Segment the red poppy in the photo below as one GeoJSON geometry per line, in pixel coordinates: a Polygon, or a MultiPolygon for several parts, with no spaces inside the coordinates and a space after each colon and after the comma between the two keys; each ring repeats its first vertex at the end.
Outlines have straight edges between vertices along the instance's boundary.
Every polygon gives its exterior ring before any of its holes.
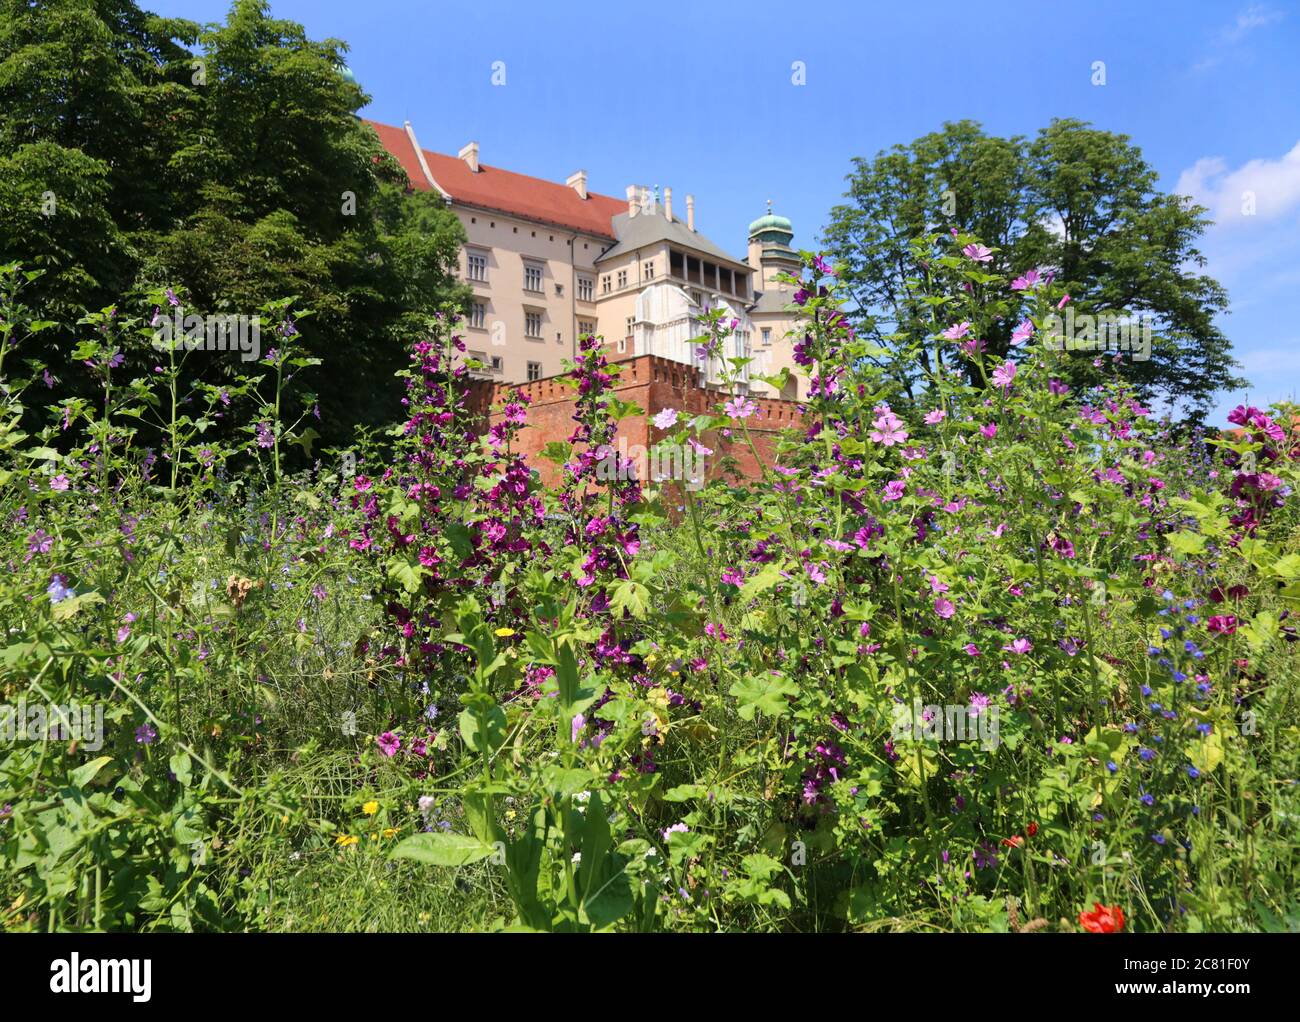
{"type": "Polygon", "coordinates": [[[1010,848],[1018,848],[1023,846],[1024,842],[1024,838],[1018,834],[1011,837],[1003,839],[1001,843],[1004,846],[1010,848]]]}
{"type": "Polygon", "coordinates": [[[1102,933],[1122,932],[1125,921],[1124,913],[1119,905],[1105,906],[1099,903],[1095,903],[1093,912],[1081,911],[1079,915],[1079,922],[1086,932],[1102,933]]]}
{"type": "Polygon", "coordinates": [[[1034,837],[1037,833],[1039,829],[1039,826],[1037,822],[1029,822],[1027,829],[1027,833],[1030,838],[1034,837]]]}

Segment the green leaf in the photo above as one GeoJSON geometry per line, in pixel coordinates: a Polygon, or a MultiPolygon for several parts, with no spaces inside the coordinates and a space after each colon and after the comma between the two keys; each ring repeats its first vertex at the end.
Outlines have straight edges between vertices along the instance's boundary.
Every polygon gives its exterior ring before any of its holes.
{"type": "Polygon", "coordinates": [[[650,610],[648,589],[642,584],[625,578],[614,587],[609,609],[616,615],[620,615],[625,610],[638,619],[644,619],[650,610]]]}
{"type": "Polygon", "coordinates": [[[469,835],[433,832],[413,835],[402,840],[390,854],[390,858],[403,858],[445,867],[459,867],[484,859],[494,854],[495,847],[469,835]]]}
{"type": "Polygon", "coordinates": [[[112,760],[112,756],[101,756],[77,768],[69,775],[72,785],[79,788],[87,785],[107,763],[112,760]]]}
{"type": "Polygon", "coordinates": [[[771,716],[783,716],[790,708],[786,697],[798,695],[799,690],[796,684],[785,677],[768,675],[760,677],[746,677],[733,684],[728,693],[739,700],[738,713],[743,720],[752,720],[756,712],[760,711],[771,716]]]}

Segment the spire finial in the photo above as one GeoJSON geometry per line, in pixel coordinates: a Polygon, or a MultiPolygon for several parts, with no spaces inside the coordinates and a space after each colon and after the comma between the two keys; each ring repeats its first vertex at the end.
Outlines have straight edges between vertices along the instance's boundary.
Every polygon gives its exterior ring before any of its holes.
{"type": "Polygon", "coordinates": [[[772,212],[772,199],[768,198],[767,201],[767,210],[769,216],[772,212]]]}

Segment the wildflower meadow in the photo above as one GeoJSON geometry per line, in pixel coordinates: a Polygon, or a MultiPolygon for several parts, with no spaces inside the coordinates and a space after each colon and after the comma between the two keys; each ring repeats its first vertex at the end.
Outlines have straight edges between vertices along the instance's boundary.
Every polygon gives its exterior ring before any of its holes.
{"type": "MultiPolygon", "coordinates": [[[[789,288],[799,316],[795,360],[810,386],[803,418],[753,477],[712,471],[701,486],[603,470],[628,407],[611,394],[621,368],[598,337],[584,336],[566,379],[577,400],[571,435],[548,450],[562,481],[550,488],[517,448],[530,411],[521,391],[486,416],[470,405],[462,322],[451,306],[409,331],[397,426],[322,447],[318,387],[347,369],[308,354],[299,328],[315,311],[289,297],[263,306],[257,357],[234,354],[229,382],[193,383],[183,366],[208,354],[158,330],[187,298],[175,287],[69,318],[28,302],[42,271],[14,263],[0,267],[0,702],[0,918],[6,931],[314,930],[1186,932],[1295,929],[1300,920],[1296,614],[1300,607],[1297,409],[1237,407],[1225,432],[1172,421],[1144,406],[1126,377],[1131,355],[1051,345],[1044,325],[1073,301],[1047,270],[1003,276],[991,269],[996,247],[954,229],[914,241],[907,287],[930,325],[892,355],[921,367],[922,388],[906,396],[844,312],[839,264],[809,253],[789,288]],[[75,329],[78,345],[62,366],[34,357],[41,332],[75,329]],[[83,381],[82,394],[48,401],[51,374],[83,381]],[[994,356],[981,339],[1012,324],[1010,352],[994,356]],[[1095,382],[1069,382],[1082,359],[1095,382]]],[[[707,414],[667,409],[655,417],[655,442],[713,458],[717,435],[749,447],[759,404],[722,388],[707,414]]],[[[739,377],[727,319],[713,314],[695,342],[739,377]]]]}

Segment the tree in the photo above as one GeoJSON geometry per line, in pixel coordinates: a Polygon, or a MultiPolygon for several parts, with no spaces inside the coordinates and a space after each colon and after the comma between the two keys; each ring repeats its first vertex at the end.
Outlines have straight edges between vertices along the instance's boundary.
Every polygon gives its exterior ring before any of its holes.
{"type": "MultiPolygon", "coordinates": [[[[1112,312],[1151,317],[1152,349],[1149,361],[1125,359],[1126,373],[1143,396],[1198,412],[1206,408],[1216,391],[1240,385],[1229,342],[1213,321],[1229,304],[1219,282],[1196,271],[1205,261],[1194,245],[1209,223],[1201,206],[1155,190],[1156,174],[1127,136],[1101,131],[1077,120],[1055,120],[1032,140],[988,136],[976,122],[961,121],[869,159],[855,158],[845,202],[833,208],[825,241],[844,268],[844,279],[857,310],[859,330],[889,353],[880,356],[905,392],[912,395],[923,367],[897,354],[933,331],[929,310],[915,300],[905,282],[923,272],[909,249],[912,239],[947,228],[978,236],[994,251],[990,271],[1019,275],[1033,268],[1054,271],[1080,313],[1112,312]]],[[[1003,322],[982,339],[995,354],[1008,354],[1014,322],[1003,322]]],[[[1096,379],[1090,357],[1070,360],[1077,384],[1096,379]]]]}
{"type": "MultiPolygon", "coordinates": [[[[252,315],[266,302],[289,296],[317,313],[302,325],[305,344],[327,367],[310,382],[319,394],[325,439],[342,439],[355,424],[385,422],[395,404],[394,370],[405,366],[405,343],[440,306],[466,299],[454,275],[463,232],[454,214],[427,195],[408,195],[406,175],[355,113],[369,98],[339,71],[347,46],[338,40],[311,41],[300,24],[271,18],[263,0],[235,0],[225,23],[206,25],[149,15],[127,0],[0,0],[0,262],[15,260],[44,272],[27,298],[52,317],[74,325],[81,312],[168,286],[183,294],[187,312],[252,315]]],[[[196,375],[213,383],[250,368],[234,358],[190,358],[196,375]]],[[[147,366],[151,352],[127,352],[129,365],[147,366]]],[[[72,327],[50,341],[68,347],[72,327]]]]}

